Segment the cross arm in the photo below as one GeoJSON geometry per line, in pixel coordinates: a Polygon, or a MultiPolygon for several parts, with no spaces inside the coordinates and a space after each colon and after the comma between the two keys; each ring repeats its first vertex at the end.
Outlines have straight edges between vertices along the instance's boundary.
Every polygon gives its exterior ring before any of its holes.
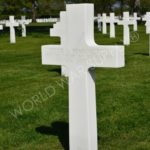
{"type": "Polygon", "coordinates": [[[59,45],[44,45],[46,46],[42,46],[42,64],[49,65],[61,65],[65,64],[65,62],[67,59],[63,52],[63,48],[59,45]]]}
{"type": "Polygon", "coordinates": [[[91,68],[92,67],[101,67],[116,68],[120,68],[125,66],[124,50],[124,46],[98,46],[99,45],[90,48],[92,49],[91,51],[89,65],[92,64],[91,68]]]}
{"type": "Polygon", "coordinates": [[[6,23],[6,27],[15,26],[13,27],[18,26],[19,26],[19,23],[17,22],[14,23],[8,22],[6,23]]]}
{"type": "Polygon", "coordinates": [[[0,25],[0,30],[3,30],[3,25],[0,25]]]}

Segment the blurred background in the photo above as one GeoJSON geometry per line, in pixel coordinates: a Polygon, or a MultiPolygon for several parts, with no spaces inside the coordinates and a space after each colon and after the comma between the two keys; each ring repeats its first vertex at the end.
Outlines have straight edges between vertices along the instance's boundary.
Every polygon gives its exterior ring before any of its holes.
{"type": "Polygon", "coordinates": [[[97,15],[97,13],[101,13],[105,12],[108,13],[113,11],[118,15],[122,15],[122,12],[125,11],[130,11],[131,15],[134,12],[138,12],[138,15],[142,15],[145,14],[146,11],[150,11],[150,1],[148,0],[65,0],[67,1],[63,0],[0,0],[0,19],[7,19],[9,15],[15,15],[16,18],[20,18],[21,15],[24,15],[28,17],[26,18],[32,18],[33,22],[35,22],[36,18],[37,18],[58,17],[61,10],[65,10],[65,6],[66,4],[75,3],[94,3],[95,5],[95,15],[97,15]]]}

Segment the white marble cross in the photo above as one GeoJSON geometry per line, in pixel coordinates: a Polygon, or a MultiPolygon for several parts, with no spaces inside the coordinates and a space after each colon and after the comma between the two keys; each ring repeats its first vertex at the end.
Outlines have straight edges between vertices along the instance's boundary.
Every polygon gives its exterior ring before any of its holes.
{"type": "Polygon", "coordinates": [[[0,25],[0,30],[3,30],[3,25],[0,25]]]}
{"type": "Polygon", "coordinates": [[[130,30],[129,25],[133,25],[134,23],[133,19],[132,21],[131,19],[130,21],[129,12],[124,12],[123,15],[123,20],[119,20],[118,23],[118,25],[123,25],[123,41],[124,45],[130,45],[130,30]]]}
{"type": "Polygon", "coordinates": [[[23,17],[22,15],[21,20],[19,20],[19,24],[21,25],[22,29],[22,37],[26,37],[26,24],[27,26],[30,22],[28,20],[27,21],[25,16],[24,15],[23,17]]]}
{"type": "Polygon", "coordinates": [[[16,38],[15,31],[15,27],[19,26],[19,24],[14,20],[14,16],[10,16],[9,19],[8,23],[7,21],[6,23],[6,27],[9,27],[10,29],[10,43],[16,43],[16,38]]]}
{"type": "Polygon", "coordinates": [[[103,34],[107,34],[107,17],[106,13],[103,13],[102,16],[101,20],[102,24],[102,32],[103,34]]]}
{"type": "Polygon", "coordinates": [[[66,6],[66,12],[61,13],[61,17],[64,16],[63,19],[61,18],[59,23],[55,24],[54,29],[50,32],[55,36],[57,35],[61,37],[65,44],[57,45],[48,45],[42,46],[42,64],[47,65],[59,65],[64,66],[68,69],[69,83],[69,132],[70,150],[97,150],[97,128],[96,105],[95,80],[94,71],[93,67],[104,67],[117,68],[124,67],[124,46],[107,46],[97,45],[94,40],[94,4],[72,4],[66,6]],[[63,20],[65,25],[61,27],[61,22],[63,20]]]}
{"type": "Polygon", "coordinates": [[[143,21],[146,21],[145,27],[146,25],[146,34],[149,34],[149,56],[150,54],[150,12],[147,12],[144,18],[143,17],[143,21]]]}
{"type": "Polygon", "coordinates": [[[150,12],[147,12],[143,19],[141,20],[146,21],[146,25],[145,23],[146,29],[146,34],[150,34],[150,12]]]}
{"type": "Polygon", "coordinates": [[[116,34],[115,33],[115,22],[116,24],[119,20],[115,18],[115,14],[114,13],[110,13],[110,18],[108,19],[107,20],[108,23],[110,23],[110,38],[115,38],[116,34]]]}
{"type": "Polygon", "coordinates": [[[98,14],[97,20],[98,26],[98,31],[101,31],[102,29],[101,18],[102,18],[101,14],[98,14]]]}
{"type": "Polygon", "coordinates": [[[141,20],[141,18],[137,16],[137,13],[134,13],[132,18],[130,19],[134,21],[133,31],[134,29],[134,31],[138,31],[138,20],[141,20]]]}

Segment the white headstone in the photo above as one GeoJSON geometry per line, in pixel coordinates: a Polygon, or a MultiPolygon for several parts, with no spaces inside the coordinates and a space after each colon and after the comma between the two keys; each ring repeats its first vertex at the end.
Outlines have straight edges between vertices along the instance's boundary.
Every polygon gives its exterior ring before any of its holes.
{"type": "Polygon", "coordinates": [[[115,14],[114,13],[110,13],[110,18],[108,19],[107,20],[108,23],[110,23],[110,38],[115,38],[115,23],[119,22],[117,21],[119,20],[115,18],[115,14]]]}
{"type": "Polygon", "coordinates": [[[74,4],[66,6],[66,13],[64,13],[66,21],[65,22],[65,26],[61,27],[60,22],[54,26],[53,33],[61,36],[65,36],[64,39],[66,42],[66,46],[62,45],[50,45],[42,46],[42,64],[49,65],[61,65],[66,67],[68,71],[69,79],[69,132],[70,150],[97,150],[97,132],[96,101],[95,86],[94,69],[91,67],[106,67],[119,68],[124,66],[124,46],[100,46],[95,43],[94,38],[94,4],[74,4]]]}
{"type": "Polygon", "coordinates": [[[0,25],[0,30],[3,30],[3,25],[0,25]]]}
{"type": "Polygon", "coordinates": [[[134,21],[130,20],[129,13],[130,12],[124,12],[123,15],[123,20],[119,20],[118,23],[118,25],[123,25],[123,41],[124,45],[130,45],[130,30],[129,25],[133,25],[134,23],[134,21]]]}
{"type": "Polygon", "coordinates": [[[133,18],[131,18],[134,22],[134,27],[133,25],[134,29],[133,27],[134,31],[138,31],[138,20],[142,19],[139,17],[138,17],[137,13],[134,13],[133,16],[133,18]]]}
{"type": "Polygon", "coordinates": [[[102,32],[103,34],[107,34],[107,17],[106,13],[103,13],[102,16],[102,32]]]}
{"type": "Polygon", "coordinates": [[[101,14],[98,14],[97,20],[98,26],[98,31],[101,31],[102,30],[101,19],[102,18],[101,14]]]}
{"type": "Polygon", "coordinates": [[[30,22],[28,20],[27,21],[25,16],[24,16],[22,16],[20,21],[19,22],[20,26],[21,24],[22,30],[22,37],[26,37],[26,24],[27,26],[30,22]]]}
{"type": "Polygon", "coordinates": [[[6,27],[9,27],[10,29],[10,43],[16,43],[16,41],[15,28],[13,28],[19,26],[19,24],[14,20],[14,16],[10,16],[9,19],[8,23],[7,21],[6,23],[6,27]]]}
{"type": "Polygon", "coordinates": [[[150,54],[150,12],[147,12],[144,18],[143,17],[143,21],[146,21],[145,27],[146,25],[146,34],[149,34],[149,56],[150,54]]]}
{"type": "Polygon", "coordinates": [[[147,12],[145,16],[142,20],[147,22],[146,23],[145,25],[146,27],[146,33],[149,34],[150,34],[150,12],[147,12]]]}

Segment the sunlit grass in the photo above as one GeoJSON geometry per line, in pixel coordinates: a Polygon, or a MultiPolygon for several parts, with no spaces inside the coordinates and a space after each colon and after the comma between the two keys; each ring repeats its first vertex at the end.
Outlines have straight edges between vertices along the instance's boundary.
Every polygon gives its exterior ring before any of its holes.
{"type": "MultiPolygon", "coordinates": [[[[50,44],[59,44],[59,38],[49,38],[49,26],[42,24],[39,26],[29,26],[27,31],[28,35],[26,39],[21,37],[18,29],[17,34],[17,43],[14,45],[9,44],[9,36],[7,31],[1,34],[0,39],[0,149],[5,150],[24,150],[28,149],[35,150],[60,150],[67,149],[68,145],[68,87],[65,78],[60,76],[60,67],[50,66],[45,66],[41,65],[41,45],[50,44]],[[55,90],[55,95],[51,97],[46,92],[46,88],[53,86],[55,90]],[[19,110],[21,109],[21,114],[17,116],[17,119],[10,114],[13,113],[14,109],[19,110]],[[65,82],[64,87],[60,86],[63,79],[65,82]],[[25,110],[32,108],[29,112],[25,110]]],[[[139,26],[139,40],[135,42],[132,42],[130,46],[126,47],[126,68],[114,69],[97,68],[96,73],[97,110],[98,127],[99,143],[98,142],[99,149],[106,150],[150,150],[150,67],[150,58],[148,55],[148,35],[145,34],[145,26],[139,26]]],[[[117,26],[117,37],[114,39],[110,39],[108,35],[103,35],[95,30],[95,39],[98,44],[107,44],[111,45],[122,44],[122,28],[117,26]]],[[[51,88],[48,93],[52,94],[53,90],[51,88]]]]}

